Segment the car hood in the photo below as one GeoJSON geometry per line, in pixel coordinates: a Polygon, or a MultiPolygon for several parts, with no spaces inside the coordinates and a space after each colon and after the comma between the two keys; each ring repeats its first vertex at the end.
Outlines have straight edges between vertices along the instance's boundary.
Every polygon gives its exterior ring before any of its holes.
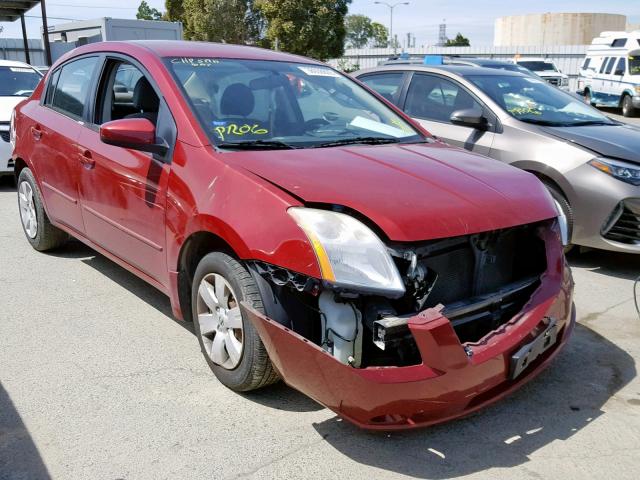
{"type": "Polygon", "coordinates": [[[623,124],[606,126],[598,125],[575,127],[543,127],[543,130],[554,136],[586,148],[602,156],[620,159],[630,161],[636,163],[640,163],[640,129],[634,126],[623,124]]]}
{"type": "Polygon", "coordinates": [[[463,235],[529,223],[557,216],[554,204],[541,183],[533,175],[497,161],[437,142],[430,144],[343,147],[310,149],[228,153],[229,161],[261,177],[309,205],[320,204],[342,205],[358,212],[372,221],[393,241],[415,241],[463,235]]]}
{"type": "Polygon", "coordinates": [[[0,122],[9,122],[11,118],[12,113],[16,105],[17,105],[28,97],[20,96],[0,96],[0,122]]]}

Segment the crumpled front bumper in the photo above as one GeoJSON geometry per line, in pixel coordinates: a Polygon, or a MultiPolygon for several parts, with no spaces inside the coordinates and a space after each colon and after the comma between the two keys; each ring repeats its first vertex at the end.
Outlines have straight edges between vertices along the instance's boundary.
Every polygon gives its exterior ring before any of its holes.
{"type": "Polygon", "coordinates": [[[557,245],[547,252],[548,269],[541,279],[541,284],[522,311],[509,322],[474,344],[461,344],[449,320],[436,309],[428,309],[410,319],[409,326],[422,356],[422,364],[404,367],[373,367],[358,369],[343,364],[317,345],[243,304],[244,313],[257,329],[274,365],[286,383],[331,409],[339,415],[363,428],[389,430],[427,426],[468,414],[498,400],[532,378],[547,366],[567,342],[576,320],[572,302],[573,283],[570,271],[557,245]],[[516,379],[510,379],[510,361],[513,354],[543,331],[553,318],[558,326],[557,342],[529,365],[516,379]]]}

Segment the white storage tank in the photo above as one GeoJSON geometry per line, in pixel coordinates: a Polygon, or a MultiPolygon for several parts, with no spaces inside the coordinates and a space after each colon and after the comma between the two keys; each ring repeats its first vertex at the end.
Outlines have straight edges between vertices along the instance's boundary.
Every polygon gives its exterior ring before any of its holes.
{"type": "Polygon", "coordinates": [[[587,45],[603,31],[614,31],[625,30],[627,26],[627,20],[626,15],[602,13],[543,13],[500,17],[495,21],[494,46],[538,46],[561,45],[587,45]]]}

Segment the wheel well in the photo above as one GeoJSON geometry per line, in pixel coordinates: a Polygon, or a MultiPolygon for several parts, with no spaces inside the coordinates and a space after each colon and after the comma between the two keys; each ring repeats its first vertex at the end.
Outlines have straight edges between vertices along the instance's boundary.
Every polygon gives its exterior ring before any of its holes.
{"type": "Polygon", "coordinates": [[[542,173],[536,171],[530,170],[526,170],[534,175],[541,181],[545,184],[551,186],[561,194],[569,205],[570,203],[568,200],[567,196],[557,182],[550,177],[542,173]]]}
{"type": "Polygon", "coordinates": [[[17,185],[18,178],[22,169],[26,168],[27,166],[26,162],[22,159],[21,158],[17,158],[14,165],[14,174],[17,185]]]}
{"type": "Polygon", "coordinates": [[[237,259],[238,257],[228,243],[220,237],[210,232],[196,232],[189,237],[184,243],[179,256],[178,267],[178,290],[180,306],[183,316],[186,321],[192,321],[191,306],[191,287],[196,269],[202,258],[211,252],[218,251],[224,252],[237,259]]]}

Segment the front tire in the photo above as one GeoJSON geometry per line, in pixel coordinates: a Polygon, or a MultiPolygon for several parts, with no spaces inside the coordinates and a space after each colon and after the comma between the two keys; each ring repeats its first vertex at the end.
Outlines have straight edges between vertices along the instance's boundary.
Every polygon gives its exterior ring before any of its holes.
{"type": "Polygon", "coordinates": [[[21,221],[24,233],[27,239],[34,249],[38,251],[45,251],[57,248],[65,244],[68,239],[68,235],[64,232],[52,225],[44,209],[42,197],[32,172],[29,168],[23,168],[20,173],[17,182],[18,202],[21,221]]]}
{"type": "Polygon", "coordinates": [[[628,95],[624,95],[622,102],[622,113],[624,117],[636,117],[638,114],[638,109],[633,106],[632,96],[628,95]]]}
{"type": "Polygon", "coordinates": [[[250,321],[243,316],[240,309],[240,303],[245,302],[258,311],[264,314],[264,306],[256,284],[250,274],[242,264],[227,254],[220,252],[214,252],[205,256],[199,263],[194,276],[191,295],[194,329],[204,356],[210,368],[221,383],[235,391],[250,391],[275,383],[279,378],[269,358],[266,350],[258,334],[250,321]]]}

